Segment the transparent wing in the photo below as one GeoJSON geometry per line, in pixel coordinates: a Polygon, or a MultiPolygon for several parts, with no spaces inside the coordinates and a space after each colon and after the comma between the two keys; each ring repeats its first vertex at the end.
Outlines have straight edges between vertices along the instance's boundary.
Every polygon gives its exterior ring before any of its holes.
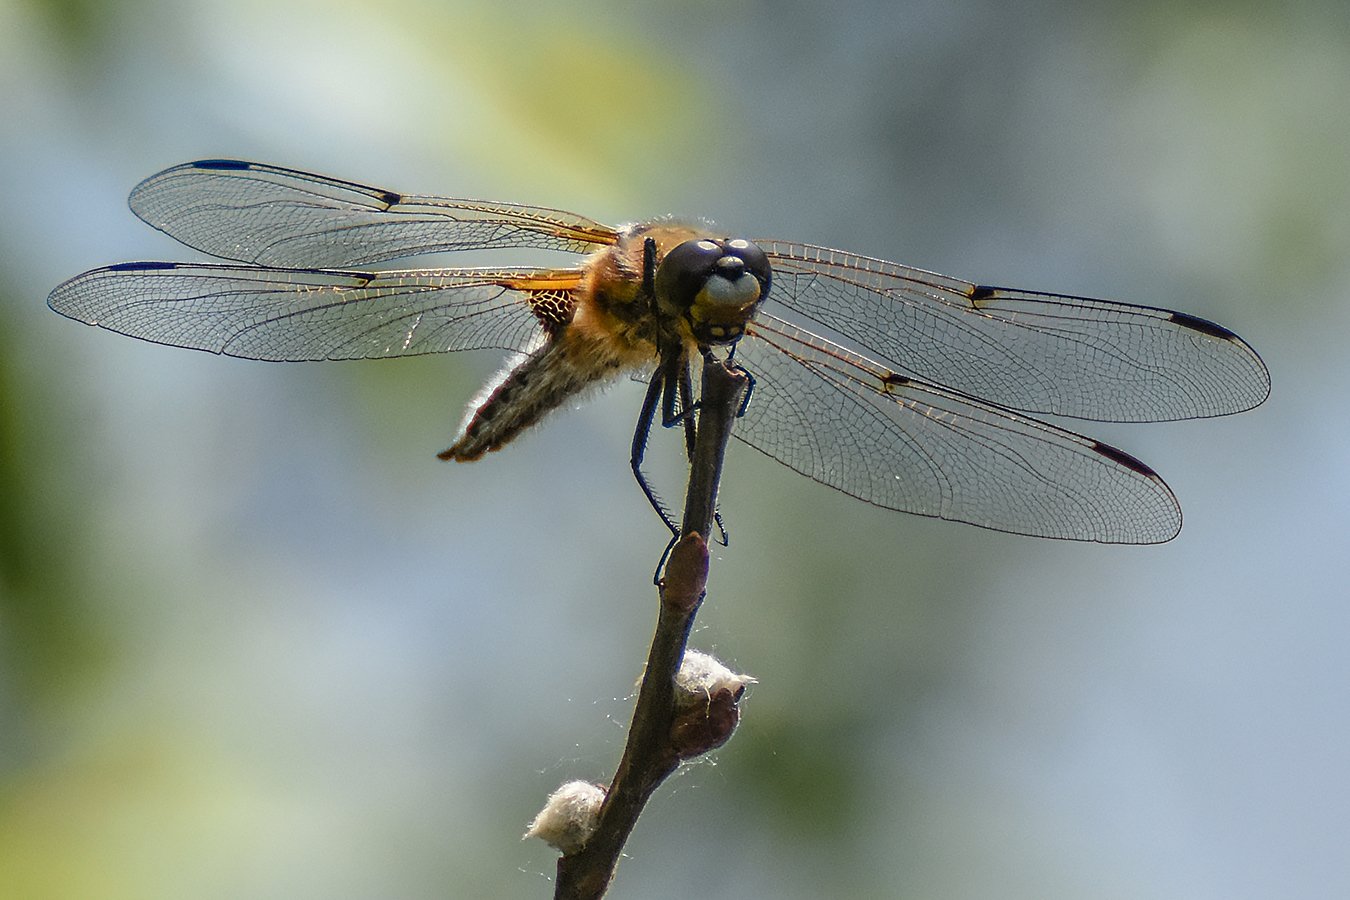
{"type": "Polygon", "coordinates": [[[734,436],[810,478],[878,506],[1032,536],[1114,543],[1155,543],[1170,540],[1180,529],[1181,513],[1173,493],[1151,469],[1129,455],[1101,443],[948,390],[911,380],[772,316],[761,314],[737,346],[735,358],[756,378],[749,408],[733,429],[734,436]]]}
{"type": "Polygon", "coordinates": [[[448,269],[358,272],[150,262],[121,264],[88,272],[59,285],[47,300],[53,310],[71,318],[147,341],[253,359],[277,361],[395,357],[480,348],[525,349],[535,344],[545,329],[570,319],[574,304],[572,293],[580,278],[579,270],[520,269],[516,270],[448,269]]]}
{"type": "Polygon", "coordinates": [[[340,267],[362,265],[430,252],[518,247],[581,252],[616,241],[614,229],[567,212],[540,207],[405,194],[295,170],[234,160],[205,160],[176,166],[142,181],[130,194],[131,209],[145,222],[193,248],[223,259],[280,267],[340,267]]]}
{"type": "Polygon", "coordinates": [[[760,241],[773,265],[773,283],[769,299],[829,330],[829,336],[865,350],[896,371],[1016,410],[1104,421],[1160,421],[1230,414],[1259,405],[1270,392],[1270,375],[1258,355],[1235,334],[1211,322],[1182,313],[1103,300],[984,286],[889,262],[803,244],[760,241]]]}

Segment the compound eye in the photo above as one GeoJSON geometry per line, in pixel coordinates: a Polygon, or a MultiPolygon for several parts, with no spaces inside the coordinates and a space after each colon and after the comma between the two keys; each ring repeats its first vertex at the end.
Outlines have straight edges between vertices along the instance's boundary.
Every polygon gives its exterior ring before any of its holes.
{"type": "Polygon", "coordinates": [[[746,271],[753,275],[761,284],[763,292],[767,293],[771,278],[771,267],[767,256],[759,246],[749,240],[739,238],[730,240],[725,243],[726,252],[744,261],[746,271]]]}
{"type": "Polygon", "coordinates": [[[657,295],[678,308],[688,309],[726,251],[715,242],[704,238],[683,242],[667,253],[660,263],[655,278],[657,295]]]}

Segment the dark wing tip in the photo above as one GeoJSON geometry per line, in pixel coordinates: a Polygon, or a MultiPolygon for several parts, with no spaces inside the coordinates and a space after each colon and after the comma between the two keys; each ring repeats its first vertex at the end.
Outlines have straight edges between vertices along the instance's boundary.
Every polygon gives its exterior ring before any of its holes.
{"type": "Polygon", "coordinates": [[[1189,314],[1181,312],[1171,312],[1170,320],[1181,327],[1188,328],[1218,339],[1230,341],[1237,341],[1241,340],[1234,332],[1214,322],[1189,314]]]}
{"type": "Polygon", "coordinates": [[[254,164],[246,161],[234,159],[206,159],[188,163],[183,167],[210,170],[246,170],[254,167],[254,164]]]}
{"type": "Polygon", "coordinates": [[[1133,471],[1149,478],[1156,479],[1160,477],[1152,468],[1133,456],[1119,449],[1099,441],[1093,441],[1092,449],[1101,455],[1133,471]]]}
{"type": "Polygon", "coordinates": [[[110,273],[129,273],[171,270],[179,268],[179,263],[159,261],[138,261],[117,263],[85,272],[64,281],[50,292],[47,299],[47,306],[59,314],[91,325],[99,324],[98,318],[87,310],[87,292],[86,283],[110,273]]]}
{"type": "Polygon", "coordinates": [[[1156,485],[1165,495],[1165,503],[1171,508],[1165,517],[1150,516],[1147,523],[1141,522],[1139,530],[1127,537],[1110,539],[1104,542],[1146,545],[1155,545],[1169,542],[1180,533],[1182,525],[1181,509],[1171,491],[1156,471],[1135,457],[1113,446],[1093,440],[1091,449],[1108,460],[1133,472],[1156,485]]]}
{"type": "Polygon", "coordinates": [[[113,264],[105,267],[105,271],[119,272],[136,271],[161,270],[177,268],[180,264],[174,262],[150,261],[148,262],[128,262],[113,264]]]}
{"type": "Polygon", "coordinates": [[[1240,412],[1259,406],[1269,397],[1271,390],[1271,376],[1268,368],[1255,350],[1234,332],[1214,322],[1184,312],[1170,312],[1169,320],[1180,327],[1192,330],[1214,339],[1228,343],[1249,356],[1252,370],[1254,390],[1244,406],[1234,408],[1227,412],[1240,412]]]}
{"type": "Polygon", "coordinates": [[[202,171],[247,171],[257,168],[253,163],[236,159],[203,159],[173,166],[145,178],[132,189],[128,198],[128,204],[135,215],[157,229],[163,231],[163,224],[154,208],[156,200],[166,181],[171,181],[187,172],[202,171]]]}

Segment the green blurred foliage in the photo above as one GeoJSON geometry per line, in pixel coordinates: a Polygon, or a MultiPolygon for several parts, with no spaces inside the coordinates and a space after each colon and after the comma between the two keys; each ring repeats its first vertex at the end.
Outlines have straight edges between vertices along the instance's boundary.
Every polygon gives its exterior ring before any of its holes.
{"type": "MultiPolygon", "coordinates": [[[[35,371],[16,364],[23,356],[0,336],[0,499],[0,655],[15,698],[30,716],[47,706],[65,701],[108,662],[110,636],[86,605],[90,571],[81,563],[96,554],[95,537],[81,513],[82,506],[98,502],[98,496],[78,493],[70,488],[80,482],[50,463],[80,439],[47,411],[62,401],[35,371]]],[[[0,307],[0,335],[18,336],[21,332],[7,321],[12,305],[0,307]]],[[[10,721],[14,731],[23,732],[22,717],[10,721]]]]}

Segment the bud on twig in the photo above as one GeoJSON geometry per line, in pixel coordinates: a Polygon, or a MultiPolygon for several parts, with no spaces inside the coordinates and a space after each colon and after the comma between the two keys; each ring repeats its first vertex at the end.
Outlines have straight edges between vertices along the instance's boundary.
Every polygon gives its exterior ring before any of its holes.
{"type": "Polygon", "coordinates": [[[756,681],[749,676],[734,672],[710,655],[690,650],[685,653],[675,679],[675,694],[674,699],[676,715],[670,734],[672,745],[679,758],[687,760],[719,747],[729,739],[739,721],[739,702],[747,685],[756,681]]]}
{"type": "Polygon", "coordinates": [[[600,808],[605,798],[605,788],[591,783],[578,780],[563,784],[549,796],[545,806],[534,819],[522,838],[538,837],[565,855],[573,854],[582,848],[595,830],[600,808]]]}

